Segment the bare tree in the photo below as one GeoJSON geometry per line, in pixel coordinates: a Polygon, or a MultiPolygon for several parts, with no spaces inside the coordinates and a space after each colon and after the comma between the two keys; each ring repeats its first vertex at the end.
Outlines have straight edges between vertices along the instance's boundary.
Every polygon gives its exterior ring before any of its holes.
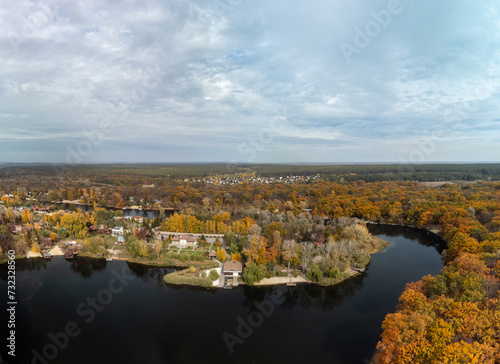
{"type": "Polygon", "coordinates": [[[303,268],[304,271],[306,271],[313,256],[314,250],[314,243],[310,242],[305,242],[301,244],[302,255],[301,258],[301,264],[303,268]]]}
{"type": "Polygon", "coordinates": [[[334,256],[336,248],[336,244],[332,242],[328,242],[323,246],[322,251],[323,261],[325,265],[327,268],[331,268],[333,266],[334,260],[334,256]]]}
{"type": "Polygon", "coordinates": [[[261,228],[257,224],[253,224],[249,229],[248,231],[250,235],[255,235],[260,236],[261,232],[261,228]]]}
{"type": "Polygon", "coordinates": [[[289,261],[290,261],[295,258],[298,257],[298,249],[299,247],[295,240],[291,239],[288,239],[283,242],[282,256],[284,260],[289,261]]]}

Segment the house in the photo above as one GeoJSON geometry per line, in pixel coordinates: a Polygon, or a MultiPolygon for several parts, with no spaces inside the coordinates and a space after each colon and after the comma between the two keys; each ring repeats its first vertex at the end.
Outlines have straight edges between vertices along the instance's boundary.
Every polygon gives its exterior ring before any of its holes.
{"type": "Polygon", "coordinates": [[[141,216],[135,216],[134,218],[135,222],[140,223],[138,224],[142,224],[144,220],[145,219],[141,216]]]}
{"type": "Polygon", "coordinates": [[[49,248],[51,248],[53,245],[52,239],[49,237],[45,238],[43,238],[41,243],[42,247],[49,248]]]}
{"type": "Polygon", "coordinates": [[[242,263],[238,261],[234,260],[231,260],[224,263],[222,270],[225,276],[230,276],[234,277],[241,276],[243,270],[242,263]]]}
{"type": "Polygon", "coordinates": [[[243,267],[241,262],[234,260],[229,261],[225,262],[222,268],[223,277],[224,281],[224,289],[230,289],[234,287],[238,286],[238,279],[242,274],[243,267]]]}
{"type": "Polygon", "coordinates": [[[123,227],[114,227],[111,232],[111,234],[114,238],[115,237],[123,236],[123,227]]]}
{"type": "Polygon", "coordinates": [[[172,239],[172,245],[174,245],[180,248],[185,247],[195,247],[197,244],[197,240],[194,236],[186,234],[182,234],[173,238],[172,239]]]}
{"type": "Polygon", "coordinates": [[[106,234],[108,235],[112,233],[112,230],[106,227],[101,227],[98,229],[98,233],[101,234],[106,234]]]}
{"type": "Polygon", "coordinates": [[[156,231],[154,232],[155,236],[155,239],[158,240],[164,240],[168,239],[168,238],[170,234],[166,232],[160,231],[156,231]]]}
{"type": "Polygon", "coordinates": [[[213,250],[209,252],[209,258],[213,258],[212,259],[216,258],[216,252],[213,250]]]}

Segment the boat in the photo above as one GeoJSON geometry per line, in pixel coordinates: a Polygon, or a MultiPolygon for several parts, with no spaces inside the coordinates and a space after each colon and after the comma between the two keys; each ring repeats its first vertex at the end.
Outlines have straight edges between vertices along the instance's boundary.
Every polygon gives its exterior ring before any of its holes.
{"type": "Polygon", "coordinates": [[[71,252],[69,251],[65,253],[64,256],[67,259],[72,259],[74,258],[74,254],[71,252]]]}
{"type": "Polygon", "coordinates": [[[44,254],[43,252],[43,257],[46,259],[50,259],[52,258],[52,254],[49,252],[45,252],[44,254]]]}

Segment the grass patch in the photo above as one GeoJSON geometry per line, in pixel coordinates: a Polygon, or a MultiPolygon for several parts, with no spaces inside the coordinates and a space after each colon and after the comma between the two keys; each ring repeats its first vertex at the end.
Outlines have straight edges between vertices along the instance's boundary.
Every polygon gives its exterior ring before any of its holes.
{"type": "Polygon", "coordinates": [[[197,261],[184,261],[176,259],[169,258],[165,258],[150,260],[146,258],[134,258],[127,257],[127,261],[135,263],[153,266],[160,266],[182,268],[188,268],[192,266],[200,270],[214,268],[218,267],[217,263],[211,260],[197,261]]]}
{"type": "Polygon", "coordinates": [[[211,278],[203,278],[199,276],[199,272],[197,271],[193,273],[188,270],[190,269],[184,269],[184,270],[167,274],[162,278],[166,284],[185,285],[207,287],[213,287],[211,278]]]}

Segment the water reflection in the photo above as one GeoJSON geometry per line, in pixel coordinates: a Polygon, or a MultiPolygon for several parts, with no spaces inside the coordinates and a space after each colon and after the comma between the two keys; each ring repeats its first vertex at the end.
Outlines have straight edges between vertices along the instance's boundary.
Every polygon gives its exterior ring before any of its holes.
{"type": "MultiPolygon", "coordinates": [[[[405,284],[419,279],[426,274],[437,274],[442,267],[442,261],[434,248],[428,248],[427,234],[423,231],[394,227],[369,226],[395,244],[383,253],[374,255],[367,272],[331,287],[303,284],[292,287],[281,286],[261,287],[239,287],[232,290],[222,290],[164,285],[162,275],[172,272],[174,268],[148,266],[120,261],[107,262],[103,259],[77,258],[70,262],[61,257],[54,257],[51,262],[43,259],[25,259],[16,261],[16,279],[19,288],[17,294],[18,362],[33,362],[30,353],[33,348],[40,350],[48,343],[47,332],[60,332],[69,320],[77,320],[82,328],[81,334],[68,345],[54,362],[71,363],[143,363],[190,362],[217,363],[233,361],[240,363],[277,362],[325,362],[345,364],[360,363],[370,358],[381,333],[381,324],[386,314],[394,311],[405,284]],[[253,334],[231,354],[222,338],[224,331],[237,335],[241,319],[249,323],[250,314],[258,309],[256,305],[275,296],[280,290],[285,297],[263,321],[262,325],[255,325],[253,334]],[[88,297],[99,297],[103,300],[109,283],[117,273],[141,278],[128,281],[126,288],[119,292],[89,326],[78,318],[74,310],[88,297]]],[[[0,265],[0,289],[6,293],[7,264],[0,265]]],[[[7,337],[7,326],[0,327],[0,336],[7,337]]],[[[5,349],[0,349],[0,354],[5,355],[5,349]]]]}
{"type": "MultiPolygon", "coordinates": [[[[17,259],[15,262],[16,273],[24,271],[35,271],[46,270],[49,262],[45,259],[41,258],[25,258],[21,259],[17,259]]],[[[8,271],[7,269],[0,269],[0,280],[7,281],[8,271]]],[[[4,265],[7,267],[7,264],[4,265]]]]}
{"type": "Polygon", "coordinates": [[[142,264],[127,262],[127,265],[131,272],[132,272],[137,276],[141,278],[144,282],[153,281],[157,282],[157,286],[163,286],[164,284],[163,280],[163,276],[179,269],[171,267],[159,267],[149,266],[142,264]]]}
{"type": "Polygon", "coordinates": [[[84,257],[76,257],[70,261],[70,268],[73,272],[78,273],[84,278],[90,278],[94,272],[98,272],[104,270],[107,265],[107,261],[104,259],[100,259],[84,257]]]}
{"type": "Polygon", "coordinates": [[[367,273],[363,273],[342,282],[336,285],[326,287],[313,284],[298,284],[296,287],[278,286],[256,287],[244,286],[237,288],[243,292],[244,299],[242,303],[247,309],[248,313],[256,309],[256,305],[273,297],[279,297],[283,296],[285,300],[280,306],[287,309],[292,309],[298,306],[304,309],[312,308],[324,311],[330,310],[344,301],[354,296],[363,286],[363,281],[370,275],[367,273]]]}
{"type": "MultiPolygon", "coordinates": [[[[128,209],[116,208],[110,207],[105,208],[110,211],[123,211],[124,216],[128,216],[132,217],[139,216],[144,217],[149,219],[153,219],[159,217],[162,213],[158,210],[150,210],[128,209]]],[[[58,204],[53,204],[55,206],[61,210],[77,211],[79,209],[85,212],[93,212],[93,205],[82,205],[63,203],[58,204]]],[[[163,215],[167,217],[173,214],[176,210],[164,210],[163,215]]],[[[42,203],[42,205],[47,206],[53,205],[49,203],[42,203]]]]}
{"type": "Polygon", "coordinates": [[[430,247],[430,246],[435,247],[437,251],[441,254],[444,249],[446,249],[446,242],[442,238],[435,234],[430,232],[423,229],[406,227],[402,226],[395,225],[375,224],[367,224],[368,229],[372,235],[385,235],[389,237],[403,237],[409,240],[418,242],[419,244],[430,247]]]}

